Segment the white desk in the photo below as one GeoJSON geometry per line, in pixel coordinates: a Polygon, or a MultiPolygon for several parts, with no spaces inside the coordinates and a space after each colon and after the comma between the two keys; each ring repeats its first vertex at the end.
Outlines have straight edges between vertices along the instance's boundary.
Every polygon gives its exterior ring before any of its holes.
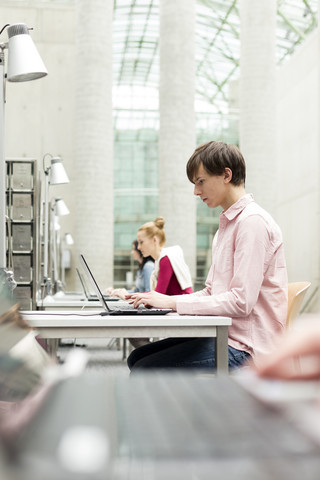
{"type": "Polygon", "coordinates": [[[102,308],[100,301],[89,301],[86,299],[82,300],[68,300],[49,302],[38,303],[37,306],[41,309],[46,311],[61,310],[65,311],[68,310],[76,311],[87,310],[99,309],[101,312],[102,308]]]}
{"type": "Polygon", "coordinates": [[[75,338],[130,338],[153,337],[216,337],[216,358],[217,372],[225,374],[228,370],[228,327],[231,323],[231,318],[214,316],[201,316],[179,315],[175,313],[164,315],[143,315],[101,316],[95,311],[73,312],[68,311],[51,312],[45,311],[21,312],[26,321],[38,332],[40,336],[46,339],[75,338]]]}
{"type": "MultiPolygon", "coordinates": [[[[39,309],[48,311],[59,310],[70,310],[75,311],[99,309],[100,312],[103,308],[99,300],[88,300],[84,297],[80,295],[79,296],[66,295],[62,297],[49,297],[42,300],[38,300],[37,305],[39,309]]],[[[107,300],[113,303],[115,300],[117,303],[121,301],[118,299],[114,300],[107,300]]]]}

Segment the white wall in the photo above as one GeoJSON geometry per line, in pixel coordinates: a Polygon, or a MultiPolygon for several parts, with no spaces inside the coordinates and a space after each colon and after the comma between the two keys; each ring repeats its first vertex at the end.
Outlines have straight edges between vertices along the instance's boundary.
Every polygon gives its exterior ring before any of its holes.
{"type": "MultiPolygon", "coordinates": [[[[296,281],[309,280],[312,284],[309,296],[319,284],[320,239],[319,222],[319,141],[318,60],[318,35],[315,31],[303,46],[299,48],[295,54],[278,72],[277,89],[277,171],[278,175],[277,190],[277,220],[283,231],[287,261],[289,281],[296,281]]],[[[317,310],[316,302],[312,302],[310,306],[317,310]]]]}
{"type": "MultiPolygon", "coordinates": [[[[6,131],[6,156],[31,156],[42,159],[44,153],[60,154],[70,177],[72,177],[72,157],[73,151],[74,89],[74,72],[75,68],[74,49],[74,8],[27,8],[0,8],[0,14],[6,23],[12,23],[23,22],[35,29],[30,33],[49,72],[47,77],[32,82],[16,83],[7,82],[6,131]]],[[[1,35],[6,39],[6,32],[1,35]]]]}

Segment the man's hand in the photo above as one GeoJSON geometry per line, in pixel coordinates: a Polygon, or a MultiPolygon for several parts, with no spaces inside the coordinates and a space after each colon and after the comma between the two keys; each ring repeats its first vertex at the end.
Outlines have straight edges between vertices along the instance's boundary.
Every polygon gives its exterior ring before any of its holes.
{"type": "Polygon", "coordinates": [[[125,299],[130,301],[128,302],[134,305],[132,307],[137,308],[140,304],[144,304],[146,306],[150,306],[160,308],[169,308],[176,311],[176,302],[174,298],[170,296],[161,294],[157,292],[153,291],[138,293],[134,293],[126,295],[125,299]]]}

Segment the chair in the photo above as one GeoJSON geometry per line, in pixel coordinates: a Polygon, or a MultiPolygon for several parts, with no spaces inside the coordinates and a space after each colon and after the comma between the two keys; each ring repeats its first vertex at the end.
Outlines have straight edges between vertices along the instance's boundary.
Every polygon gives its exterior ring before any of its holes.
{"type": "MultiPolygon", "coordinates": [[[[287,328],[291,325],[297,317],[302,303],[305,295],[308,289],[311,285],[311,283],[306,281],[301,282],[294,282],[288,284],[288,304],[287,317],[286,324],[287,328]]],[[[196,376],[203,377],[215,377],[215,374],[200,374],[196,376]]],[[[246,369],[251,367],[244,366],[242,369],[246,369]]]]}
{"type": "Polygon", "coordinates": [[[297,317],[302,303],[305,295],[307,291],[311,284],[310,282],[305,281],[301,282],[294,282],[288,284],[288,306],[287,317],[286,324],[288,328],[292,324],[297,317]]]}

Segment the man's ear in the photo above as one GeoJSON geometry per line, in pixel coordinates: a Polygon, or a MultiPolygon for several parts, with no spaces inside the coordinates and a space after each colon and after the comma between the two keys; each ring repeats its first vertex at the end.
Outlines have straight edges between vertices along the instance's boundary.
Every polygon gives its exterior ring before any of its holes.
{"type": "Polygon", "coordinates": [[[232,170],[230,168],[226,167],[225,169],[224,178],[225,183],[230,183],[230,182],[232,179],[232,170]]]}

